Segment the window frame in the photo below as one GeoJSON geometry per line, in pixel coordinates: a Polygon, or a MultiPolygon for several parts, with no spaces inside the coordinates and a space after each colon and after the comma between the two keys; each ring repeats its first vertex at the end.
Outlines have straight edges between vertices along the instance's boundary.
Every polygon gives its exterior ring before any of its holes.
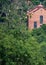
{"type": "Polygon", "coordinates": [[[37,21],[34,21],[34,28],[37,28],[37,21]]]}
{"type": "Polygon", "coordinates": [[[40,24],[43,24],[43,15],[40,15],[40,24]]]}

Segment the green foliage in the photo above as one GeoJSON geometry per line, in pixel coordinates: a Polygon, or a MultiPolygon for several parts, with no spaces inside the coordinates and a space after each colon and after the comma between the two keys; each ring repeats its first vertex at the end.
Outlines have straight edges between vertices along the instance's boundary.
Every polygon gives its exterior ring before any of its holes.
{"type": "MultiPolygon", "coordinates": [[[[27,21],[26,12],[27,10],[34,7],[34,6],[39,4],[40,2],[40,0],[38,1],[39,0],[34,0],[30,1],[29,5],[28,2],[25,0],[21,1],[23,0],[12,0],[14,1],[10,0],[0,0],[1,6],[0,4],[0,65],[46,65],[46,25],[43,25],[41,28],[32,30],[33,31],[28,31],[27,28],[26,23],[27,25],[27,21]],[[4,13],[7,15],[2,17],[3,16],[1,16],[3,12],[4,13]],[[1,21],[2,19],[3,21],[2,23],[1,21]]],[[[45,0],[44,1],[41,3],[45,3],[45,0]]]]}
{"type": "MultiPolygon", "coordinates": [[[[37,29],[37,30],[33,30],[33,32],[30,32],[30,31],[19,31],[19,30],[15,30],[15,29],[11,30],[9,29],[9,31],[7,31],[3,29],[4,30],[0,29],[0,58],[1,60],[0,60],[1,65],[5,64],[4,65],[20,65],[21,64],[21,65],[46,65],[46,42],[45,41],[46,38],[41,37],[41,35],[43,34],[43,36],[46,36],[46,34],[44,34],[44,32],[40,32],[44,30],[43,28],[37,29]],[[43,40],[41,38],[43,38],[43,40]],[[41,44],[39,44],[40,42],[41,44]],[[40,30],[42,30],[40,31],[40,30]],[[4,32],[5,31],[5,32],[4,32]],[[33,34],[34,34],[34,35],[33,34]],[[33,35],[33,36],[32,35],[33,35]],[[41,41],[40,40],[41,40],[41,41]]],[[[42,26],[43,27],[44,25],[42,26]]]]}
{"type": "Polygon", "coordinates": [[[46,42],[46,38],[45,33],[46,35],[45,31],[46,33],[46,28],[45,30],[46,25],[44,23],[41,27],[41,28],[35,30],[35,28],[32,32],[32,36],[36,37],[38,42],[40,43],[44,41],[46,42]]]}

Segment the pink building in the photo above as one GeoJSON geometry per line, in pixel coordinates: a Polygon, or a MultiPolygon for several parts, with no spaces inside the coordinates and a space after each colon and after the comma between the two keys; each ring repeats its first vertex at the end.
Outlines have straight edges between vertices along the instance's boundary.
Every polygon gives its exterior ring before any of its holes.
{"type": "Polygon", "coordinates": [[[32,10],[27,11],[28,21],[28,29],[32,30],[31,29],[42,27],[41,26],[42,24],[46,24],[46,9],[42,6],[44,5],[39,4],[41,5],[39,5],[35,8],[32,10]]]}

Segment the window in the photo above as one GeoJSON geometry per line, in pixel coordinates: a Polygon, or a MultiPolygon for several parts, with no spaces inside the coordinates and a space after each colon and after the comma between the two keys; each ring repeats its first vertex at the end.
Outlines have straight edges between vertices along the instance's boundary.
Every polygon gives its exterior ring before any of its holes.
{"type": "Polygon", "coordinates": [[[6,17],[6,13],[2,13],[1,16],[2,17],[6,17]]]}
{"type": "Polygon", "coordinates": [[[37,28],[37,22],[35,20],[34,24],[34,28],[37,28]]]}
{"type": "Polygon", "coordinates": [[[40,24],[43,24],[43,16],[41,14],[40,19],[40,24]]]}

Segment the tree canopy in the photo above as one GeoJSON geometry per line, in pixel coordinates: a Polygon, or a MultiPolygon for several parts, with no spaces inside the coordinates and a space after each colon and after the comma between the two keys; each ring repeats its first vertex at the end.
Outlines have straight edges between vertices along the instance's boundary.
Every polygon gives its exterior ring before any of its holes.
{"type": "Polygon", "coordinates": [[[46,1],[44,0],[0,0],[0,65],[46,65],[46,25],[41,26],[41,28],[35,29],[31,31],[30,32],[27,28],[27,18],[26,14],[27,10],[32,9],[33,8],[41,2],[42,2],[43,5],[46,6],[45,2],[46,4],[46,1]]]}

